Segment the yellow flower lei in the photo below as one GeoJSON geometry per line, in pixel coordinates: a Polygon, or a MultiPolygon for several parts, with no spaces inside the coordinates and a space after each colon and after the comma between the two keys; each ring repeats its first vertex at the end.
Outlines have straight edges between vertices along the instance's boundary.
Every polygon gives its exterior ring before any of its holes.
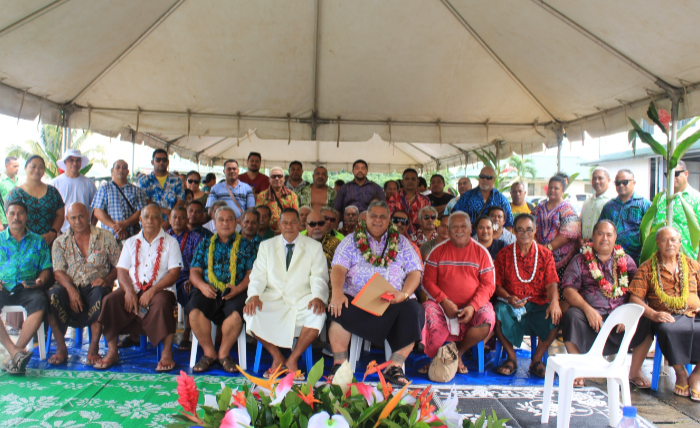
{"type": "Polygon", "coordinates": [[[681,287],[681,296],[677,297],[672,297],[666,294],[662,289],[660,285],[660,272],[658,269],[658,256],[652,257],[651,268],[652,270],[651,275],[655,293],[662,303],[672,312],[676,314],[682,314],[686,312],[687,308],[687,302],[689,294],[689,278],[688,274],[689,270],[688,266],[687,257],[683,254],[679,252],[680,275],[679,279],[681,287]]]}
{"type": "MultiPolygon", "coordinates": [[[[213,286],[218,290],[223,292],[227,286],[227,284],[222,283],[216,276],[214,272],[214,260],[215,244],[219,234],[215,234],[210,239],[208,255],[208,271],[207,269],[209,284],[213,286]]],[[[240,234],[235,233],[235,240],[231,251],[229,269],[231,277],[230,281],[235,284],[236,277],[237,255],[240,245],[241,239],[242,239],[240,234]]]]}

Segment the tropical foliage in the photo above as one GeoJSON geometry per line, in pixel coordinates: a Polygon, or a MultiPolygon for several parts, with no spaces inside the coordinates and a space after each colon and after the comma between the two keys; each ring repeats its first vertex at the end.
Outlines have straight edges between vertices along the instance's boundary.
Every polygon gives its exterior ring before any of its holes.
{"type": "MultiPolygon", "coordinates": [[[[54,178],[59,175],[59,169],[56,162],[62,157],[63,137],[64,133],[63,128],[49,125],[45,125],[41,128],[39,141],[28,140],[24,145],[15,145],[10,147],[7,156],[15,156],[19,158],[26,159],[33,155],[39,155],[44,159],[46,166],[46,173],[50,178],[54,178]]],[[[80,132],[74,129],[71,133],[71,148],[78,149],[86,156],[91,159],[91,163],[81,169],[81,174],[86,174],[92,167],[93,163],[99,163],[106,167],[107,163],[105,147],[99,146],[85,150],[84,148],[87,138],[92,134],[89,132],[80,132]]]]}
{"type": "MultiPolygon", "coordinates": [[[[653,203],[642,219],[640,230],[640,239],[643,245],[640,259],[640,263],[648,259],[657,251],[656,238],[657,231],[666,224],[672,216],[672,204],[674,200],[678,199],[682,205],[686,221],[689,229],[692,247],[697,248],[700,241],[700,226],[691,206],[678,193],[665,198],[666,204],[665,208],[659,206],[662,197],[666,194],[666,189],[655,196],[653,203]],[[660,223],[654,226],[654,221],[660,208],[666,210],[666,223],[660,223]]],[[[633,127],[628,134],[628,140],[633,146],[633,150],[636,155],[636,146],[637,138],[649,146],[654,153],[663,157],[667,164],[667,171],[672,171],[690,147],[700,139],[700,130],[677,143],[673,153],[668,153],[667,149],[670,145],[672,136],[669,132],[671,117],[667,110],[657,110],[656,105],[651,101],[647,111],[647,116],[654,124],[660,128],[665,135],[667,140],[665,145],[655,140],[653,135],[643,130],[641,126],[632,118],[628,118],[633,127]]],[[[697,117],[676,132],[676,138],[680,139],[683,134],[698,121],[697,117]]],[[[672,175],[668,174],[668,179],[673,180],[672,175]]]]}
{"type": "Polygon", "coordinates": [[[530,178],[534,180],[537,175],[537,170],[533,159],[529,158],[524,158],[514,154],[507,160],[507,163],[512,169],[508,171],[509,176],[515,181],[521,181],[525,180],[526,176],[530,176],[530,178]]]}
{"type": "Polygon", "coordinates": [[[184,410],[173,417],[179,421],[169,426],[174,428],[197,426],[208,428],[258,428],[269,427],[292,428],[319,428],[324,427],[347,428],[375,428],[381,425],[390,428],[425,428],[436,427],[459,428],[489,428],[504,427],[507,420],[497,418],[494,411],[487,419],[484,411],[476,421],[465,419],[456,411],[457,398],[453,396],[443,402],[443,406],[438,410],[432,404],[431,386],[409,392],[408,384],[396,391],[387,383],[382,375],[382,370],[388,363],[378,365],[373,361],[368,367],[365,378],[371,374],[377,374],[381,384],[380,388],[356,380],[347,361],[342,365],[331,382],[320,383],[324,366],[322,358],[309,372],[308,381],[303,384],[294,384],[293,380],[298,373],[289,372],[285,369],[278,369],[267,379],[256,378],[241,370],[242,374],[253,384],[234,391],[223,385],[222,391],[215,396],[205,395],[204,405],[198,408],[199,392],[193,379],[182,372],[178,379],[178,401],[184,410]]]}

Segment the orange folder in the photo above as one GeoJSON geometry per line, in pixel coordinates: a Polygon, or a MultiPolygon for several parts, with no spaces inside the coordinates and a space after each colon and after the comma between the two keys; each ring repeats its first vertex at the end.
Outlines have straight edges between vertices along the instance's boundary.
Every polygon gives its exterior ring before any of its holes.
{"type": "Polygon", "coordinates": [[[391,304],[381,299],[381,296],[387,292],[396,292],[395,288],[378,273],[375,273],[369,280],[359,293],[355,297],[352,302],[352,304],[369,313],[376,316],[381,316],[389,306],[391,304]]]}

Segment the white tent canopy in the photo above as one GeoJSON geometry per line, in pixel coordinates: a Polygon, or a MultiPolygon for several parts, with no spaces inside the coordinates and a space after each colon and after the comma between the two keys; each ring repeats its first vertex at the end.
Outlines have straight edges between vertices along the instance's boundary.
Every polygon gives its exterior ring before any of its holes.
{"type": "Polygon", "coordinates": [[[227,0],[22,0],[0,0],[0,113],[91,130],[132,139],[126,129],[136,130],[135,139],[207,162],[243,157],[251,150],[261,151],[268,164],[299,160],[342,167],[363,156],[380,170],[397,169],[409,165],[429,167],[464,162],[466,151],[488,146],[506,156],[511,150],[529,152],[556,145],[565,132],[570,140],[581,140],[584,130],[594,137],[626,130],[626,116],[642,117],[650,98],[667,108],[669,93],[682,98],[680,118],[700,114],[700,101],[695,90],[700,82],[699,2],[681,1],[664,4],[649,0],[625,2],[562,0],[353,0],[261,1],[227,0]]]}

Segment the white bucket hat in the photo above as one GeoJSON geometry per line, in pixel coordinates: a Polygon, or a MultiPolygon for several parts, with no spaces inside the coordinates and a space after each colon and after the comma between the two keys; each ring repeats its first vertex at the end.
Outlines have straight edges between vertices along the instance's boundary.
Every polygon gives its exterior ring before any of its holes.
{"type": "Polygon", "coordinates": [[[66,169],[65,161],[70,157],[77,157],[81,158],[81,169],[86,167],[89,163],[89,159],[86,156],[82,155],[80,150],[76,149],[69,149],[64,153],[63,158],[57,161],[56,163],[59,168],[65,171],[66,169]]]}

